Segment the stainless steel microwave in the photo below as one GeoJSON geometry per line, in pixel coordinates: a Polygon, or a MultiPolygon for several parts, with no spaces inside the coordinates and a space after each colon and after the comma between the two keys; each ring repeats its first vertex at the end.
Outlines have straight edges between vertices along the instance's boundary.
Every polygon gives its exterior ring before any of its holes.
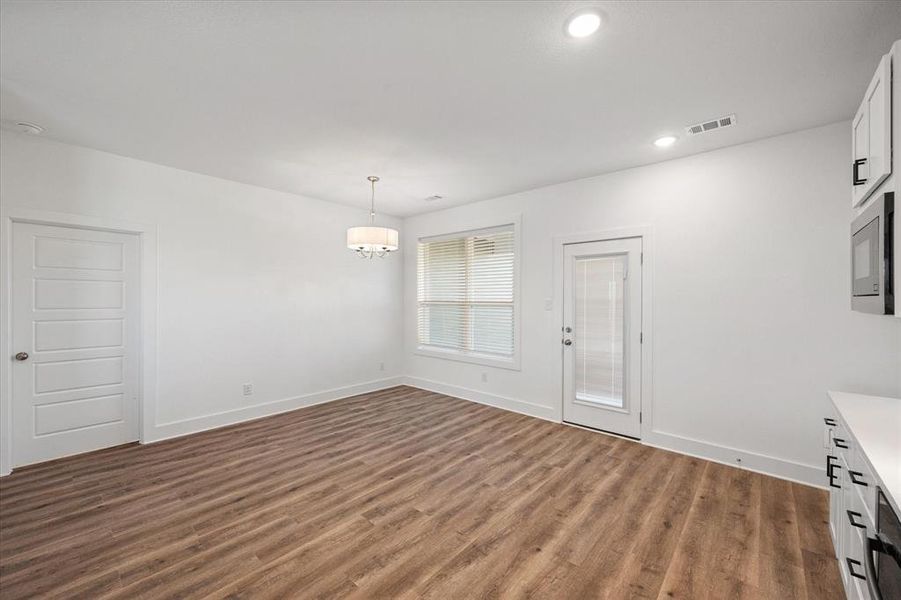
{"type": "Polygon", "coordinates": [[[852,310],[878,314],[894,314],[894,247],[894,194],[889,192],[873,200],[872,204],[853,221],[851,229],[851,268],[852,310]]]}

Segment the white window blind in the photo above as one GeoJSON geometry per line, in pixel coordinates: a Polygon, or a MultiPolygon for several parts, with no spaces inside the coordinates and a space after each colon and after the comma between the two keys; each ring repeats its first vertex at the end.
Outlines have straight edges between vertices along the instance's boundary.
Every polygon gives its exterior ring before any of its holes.
{"type": "Polygon", "coordinates": [[[514,265],[515,257],[513,225],[437,238],[420,240],[418,247],[418,341],[421,346],[473,355],[484,355],[495,358],[512,358],[514,354],[514,265]]]}

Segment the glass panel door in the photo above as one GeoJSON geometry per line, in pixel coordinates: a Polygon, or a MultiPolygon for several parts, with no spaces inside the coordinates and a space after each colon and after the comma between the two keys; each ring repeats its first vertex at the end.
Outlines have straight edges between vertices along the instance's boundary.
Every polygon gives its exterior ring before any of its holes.
{"type": "Polygon", "coordinates": [[[564,245],[563,286],[563,421],[637,438],[640,437],[641,421],[641,238],[622,239],[564,245]]]}

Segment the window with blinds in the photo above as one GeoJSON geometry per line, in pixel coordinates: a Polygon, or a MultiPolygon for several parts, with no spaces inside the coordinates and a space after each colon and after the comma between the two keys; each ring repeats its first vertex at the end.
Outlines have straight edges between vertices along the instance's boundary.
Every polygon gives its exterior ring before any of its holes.
{"type": "Polygon", "coordinates": [[[515,350],[514,320],[515,284],[515,257],[514,230],[513,225],[421,240],[418,246],[418,340],[420,347],[473,356],[500,359],[513,359],[515,350]]]}

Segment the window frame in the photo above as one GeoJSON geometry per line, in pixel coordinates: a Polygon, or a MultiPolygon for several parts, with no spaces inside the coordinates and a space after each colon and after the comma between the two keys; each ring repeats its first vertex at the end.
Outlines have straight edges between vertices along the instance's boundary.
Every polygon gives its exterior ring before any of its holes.
{"type": "Polygon", "coordinates": [[[489,224],[481,224],[477,226],[463,227],[449,231],[444,231],[419,235],[416,239],[416,265],[414,269],[416,280],[416,296],[414,306],[414,346],[413,354],[421,356],[468,363],[517,371],[521,370],[521,264],[522,256],[521,233],[521,216],[517,215],[511,218],[494,221],[489,224]],[[492,355],[428,345],[419,343],[419,300],[418,245],[423,242],[466,237],[506,227],[512,227],[514,256],[513,265],[513,355],[508,358],[492,355]]]}

